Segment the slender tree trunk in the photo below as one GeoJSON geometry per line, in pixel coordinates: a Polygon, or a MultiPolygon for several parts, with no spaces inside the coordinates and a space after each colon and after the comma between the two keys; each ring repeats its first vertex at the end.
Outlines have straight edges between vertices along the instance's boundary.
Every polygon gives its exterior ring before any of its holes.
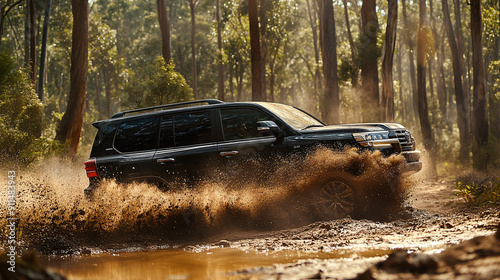
{"type": "Polygon", "coordinates": [[[393,75],[393,62],[395,46],[396,42],[397,20],[398,5],[396,0],[388,0],[388,6],[389,4],[387,19],[387,26],[384,47],[385,45],[384,55],[382,63],[382,100],[385,116],[385,120],[389,122],[394,122],[394,98],[393,75]]]}
{"type": "Polygon", "coordinates": [[[104,118],[103,116],[102,107],[100,90],[98,73],[96,72],[94,75],[96,90],[96,97],[98,108],[99,118],[100,120],[104,118]]]}
{"type": "Polygon", "coordinates": [[[47,42],[49,22],[51,5],[51,0],[47,0],[46,4],[44,22],[43,26],[42,41],[41,51],[40,66],[39,74],[38,91],[38,96],[39,98],[43,103],[44,99],[44,87],[46,68],[45,63],[46,65],[47,46],[47,42]]]}
{"type": "Polygon", "coordinates": [[[320,15],[320,33],[322,48],[323,67],[324,79],[324,97],[321,108],[321,112],[324,120],[328,123],[339,123],[339,110],[340,106],[338,78],[337,73],[336,40],[334,15],[333,4],[332,0],[321,0],[320,15]]]}
{"type": "Polygon", "coordinates": [[[198,99],[197,77],[197,71],[196,50],[195,42],[196,26],[196,22],[195,11],[199,0],[188,0],[190,9],[191,19],[191,48],[192,70],[192,84],[194,99],[198,99]]]}
{"type": "Polygon", "coordinates": [[[364,0],[361,9],[361,15],[362,29],[360,33],[361,39],[361,43],[359,51],[361,70],[361,77],[362,91],[364,96],[363,109],[363,121],[368,122],[373,122],[378,121],[380,117],[379,94],[378,61],[377,38],[379,30],[379,26],[376,11],[376,0],[364,0]]]}
{"type": "Polygon", "coordinates": [[[110,118],[111,118],[111,84],[110,78],[106,69],[102,71],[104,72],[103,73],[104,83],[106,99],[106,109],[107,117],[110,118]]]}
{"type": "Polygon", "coordinates": [[[473,165],[475,169],[486,172],[488,160],[484,150],[486,148],[488,141],[488,128],[487,105],[486,83],[485,76],[484,61],[482,49],[483,45],[482,35],[483,25],[481,11],[481,4],[480,0],[471,0],[470,3],[471,25],[472,49],[473,53],[473,83],[474,87],[473,94],[473,125],[472,129],[475,148],[473,151],[473,165]]]}
{"type": "Polygon", "coordinates": [[[466,104],[462,85],[461,72],[461,68],[457,44],[455,38],[448,7],[448,0],[442,0],[443,13],[444,17],[444,22],[452,55],[452,60],[454,77],[455,97],[457,108],[457,121],[460,137],[460,159],[465,166],[469,166],[469,151],[468,151],[470,144],[469,124],[467,116],[466,104]]]}
{"type": "Polygon", "coordinates": [[[358,67],[356,61],[356,49],[353,38],[350,25],[349,14],[348,16],[347,0],[343,0],[344,12],[345,18],[345,22],[347,30],[348,38],[351,51],[352,76],[351,78],[352,80],[352,88],[357,88],[358,86],[358,78],[359,74],[358,67]]]}
{"type": "Polygon", "coordinates": [[[399,50],[397,53],[397,70],[398,74],[399,88],[398,88],[400,104],[401,104],[400,109],[400,114],[402,119],[405,124],[407,120],[406,105],[404,95],[403,81],[402,66],[402,56],[403,44],[401,40],[399,42],[399,50]]]}
{"type": "Polygon", "coordinates": [[[68,143],[68,153],[72,158],[76,155],[82,130],[85,99],[87,87],[88,51],[88,0],[72,0],[73,26],[72,41],[71,64],[70,74],[71,76],[71,89],[69,94],[68,105],[66,111],[61,120],[55,139],[62,143],[68,143]]]}
{"type": "Polygon", "coordinates": [[[262,91],[267,98],[267,83],[266,76],[267,72],[266,69],[268,50],[267,52],[268,47],[267,38],[267,20],[266,11],[270,9],[270,4],[269,0],[260,0],[259,16],[260,38],[261,67],[261,71],[262,91]]]}
{"type": "Polygon", "coordinates": [[[157,0],[158,17],[160,28],[161,33],[162,49],[162,54],[166,63],[170,63],[171,58],[170,41],[170,21],[166,8],[165,0],[157,0]]]}
{"type": "Polygon", "coordinates": [[[429,119],[426,89],[425,73],[426,69],[426,61],[427,39],[425,27],[426,13],[426,9],[425,0],[419,0],[420,21],[419,26],[419,31],[417,41],[417,58],[418,102],[419,115],[422,135],[424,147],[425,147],[430,156],[431,162],[431,171],[432,175],[436,175],[436,159],[434,153],[434,142],[431,125],[429,119]]]}
{"type": "MultiPolygon", "coordinates": [[[[317,24],[318,20],[317,17],[318,13],[314,7],[318,7],[317,6],[318,1],[316,0],[312,3],[315,6],[311,7],[310,1],[306,0],[308,11],[308,17],[313,37],[314,56],[315,60],[315,64],[313,73],[314,81],[314,90],[313,97],[317,104],[320,90],[322,88],[320,67],[317,65],[320,65],[320,51],[318,45],[318,28],[317,24]]],[[[314,110],[317,113],[317,109],[315,105],[314,110]]]]}
{"type": "Polygon", "coordinates": [[[218,60],[218,96],[219,100],[225,100],[224,87],[224,81],[223,62],[222,51],[223,53],[222,40],[222,27],[220,15],[220,0],[216,0],[216,11],[217,33],[217,40],[218,56],[217,54],[218,60]]]}
{"type": "Polygon", "coordinates": [[[470,87],[468,75],[468,71],[466,71],[466,65],[464,62],[464,45],[465,43],[463,37],[461,14],[461,0],[454,0],[455,22],[455,34],[457,42],[458,57],[460,64],[460,74],[462,78],[462,88],[464,99],[465,116],[469,127],[471,126],[471,106],[470,104],[471,100],[470,87]]]}
{"type": "Polygon", "coordinates": [[[266,101],[265,91],[262,90],[262,74],[260,42],[260,37],[258,15],[258,5],[257,0],[248,0],[250,34],[251,52],[252,83],[252,100],[257,101],[266,101]]]}
{"type": "Polygon", "coordinates": [[[31,79],[35,84],[36,78],[36,29],[35,8],[35,4],[34,0],[30,0],[29,3],[30,25],[30,59],[31,79]]]}
{"type": "Polygon", "coordinates": [[[448,118],[447,105],[447,92],[444,68],[443,63],[444,65],[444,41],[441,36],[440,39],[439,46],[437,51],[438,63],[437,79],[437,92],[439,107],[442,117],[441,126],[446,126],[448,118]]]}
{"type": "Polygon", "coordinates": [[[415,61],[414,55],[415,43],[412,37],[409,24],[406,6],[406,0],[401,0],[402,4],[402,9],[406,36],[409,49],[408,52],[408,59],[410,74],[411,89],[410,98],[412,106],[408,107],[410,116],[416,125],[419,119],[418,114],[418,99],[416,78],[415,61]]]}

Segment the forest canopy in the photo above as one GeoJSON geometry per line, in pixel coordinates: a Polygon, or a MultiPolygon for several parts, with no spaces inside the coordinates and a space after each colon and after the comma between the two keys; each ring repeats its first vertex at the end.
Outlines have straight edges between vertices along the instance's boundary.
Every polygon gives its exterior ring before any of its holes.
{"type": "Polygon", "coordinates": [[[197,99],[217,98],[226,101],[265,100],[299,106],[329,123],[370,122],[399,122],[416,134],[420,149],[426,150],[437,173],[458,167],[494,170],[500,168],[500,2],[495,0],[388,0],[174,0],[140,1],[124,0],[30,0],[24,1],[0,0],[0,137],[2,154],[26,165],[56,148],[55,140],[74,147],[65,151],[70,155],[87,155],[96,131],[90,124],[122,110],[197,99]],[[73,136],[62,136],[62,125],[71,114],[82,121],[81,126],[73,136]]]}

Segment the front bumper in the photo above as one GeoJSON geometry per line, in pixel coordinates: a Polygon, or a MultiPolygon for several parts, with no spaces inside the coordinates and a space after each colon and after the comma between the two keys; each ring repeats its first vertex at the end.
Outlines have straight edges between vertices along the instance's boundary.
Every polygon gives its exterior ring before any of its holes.
{"type": "Polygon", "coordinates": [[[421,153],[421,152],[417,150],[415,151],[407,151],[400,153],[405,157],[407,164],[405,174],[409,174],[419,172],[422,168],[422,162],[420,161],[421,153]]]}

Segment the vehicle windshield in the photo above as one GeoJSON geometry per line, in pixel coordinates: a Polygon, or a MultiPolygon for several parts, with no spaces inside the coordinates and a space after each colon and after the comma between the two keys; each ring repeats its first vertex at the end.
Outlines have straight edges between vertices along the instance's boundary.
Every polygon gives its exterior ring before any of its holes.
{"type": "Polygon", "coordinates": [[[320,126],[325,126],[321,122],[317,120],[313,117],[294,107],[282,104],[274,103],[258,103],[263,106],[278,116],[283,120],[294,128],[298,130],[307,129],[305,128],[320,126]]]}

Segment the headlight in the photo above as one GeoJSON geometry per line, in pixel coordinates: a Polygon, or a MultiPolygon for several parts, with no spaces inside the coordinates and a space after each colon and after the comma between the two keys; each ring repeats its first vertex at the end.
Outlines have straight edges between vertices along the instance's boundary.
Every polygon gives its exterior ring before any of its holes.
{"type": "Polygon", "coordinates": [[[358,142],[363,141],[369,141],[378,140],[389,139],[389,132],[387,131],[384,131],[380,132],[369,132],[357,133],[353,133],[353,136],[358,142]]]}
{"type": "Polygon", "coordinates": [[[354,133],[352,134],[355,139],[358,143],[364,147],[371,147],[380,148],[395,147],[399,145],[399,141],[397,138],[393,138],[389,139],[389,131],[382,131],[380,132],[370,132],[354,133]]]}

